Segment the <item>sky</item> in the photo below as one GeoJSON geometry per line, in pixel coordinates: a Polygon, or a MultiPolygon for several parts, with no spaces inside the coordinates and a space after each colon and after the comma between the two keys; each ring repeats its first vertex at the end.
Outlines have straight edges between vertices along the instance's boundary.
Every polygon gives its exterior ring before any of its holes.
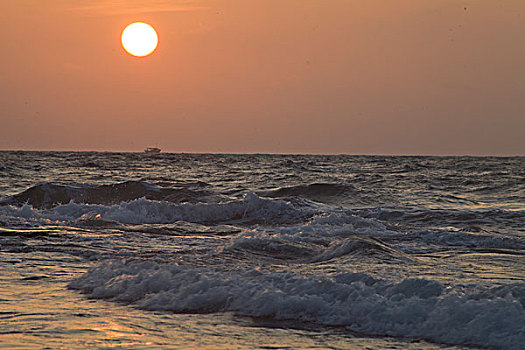
{"type": "Polygon", "coordinates": [[[150,145],[172,152],[357,154],[490,155],[525,155],[525,0],[163,0],[0,0],[0,149],[57,150],[141,151],[150,145]],[[156,52],[140,59],[125,52],[120,43],[121,32],[130,22],[145,21],[155,28],[160,38],[156,52]]]}

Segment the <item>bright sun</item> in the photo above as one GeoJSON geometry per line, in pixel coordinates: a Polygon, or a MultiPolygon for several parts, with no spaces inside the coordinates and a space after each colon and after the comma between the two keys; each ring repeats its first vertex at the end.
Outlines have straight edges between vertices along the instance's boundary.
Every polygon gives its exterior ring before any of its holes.
{"type": "Polygon", "coordinates": [[[148,24],[141,22],[136,22],[127,26],[122,33],[121,41],[124,48],[127,52],[134,56],[142,57],[151,54],[156,49],[158,42],[158,37],[156,31],[148,24]]]}

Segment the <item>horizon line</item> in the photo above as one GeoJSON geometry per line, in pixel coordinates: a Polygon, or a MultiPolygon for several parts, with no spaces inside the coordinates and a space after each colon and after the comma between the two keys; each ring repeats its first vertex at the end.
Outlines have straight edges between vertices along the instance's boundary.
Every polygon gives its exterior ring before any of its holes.
{"type": "MultiPolygon", "coordinates": [[[[418,154],[416,153],[394,153],[390,154],[386,153],[323,153],[322,152],[318,153],[307,152],[303,153],[291,152],[242,152],[198,151],[178,151],[166,150],[158,154],[183,154],[206,155],[269,155],[296,156],[300,155],[309,156],[366,156],[389,157],[498,157],[502,158],[515,157],[525,157],[525,154],[470,154],[466,153],[462,154],[458,153],[443,154],[427,153],[418,154]]],[[[68,153],[135,153],[144,154],[144,150],[82,150],[60,149],[0,149],[0,152],[45,152],[68,153]]]]}

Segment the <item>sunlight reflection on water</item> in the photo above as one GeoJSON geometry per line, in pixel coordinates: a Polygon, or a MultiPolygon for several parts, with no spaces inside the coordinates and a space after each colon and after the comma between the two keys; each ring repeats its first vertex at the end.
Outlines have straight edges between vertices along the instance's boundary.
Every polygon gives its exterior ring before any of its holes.
{"type": "Polygon", "coordinates": [[[114,348],[129,349],[198,349],[202,350],[217,349],[361,349],[365,348],[382,349],[423,349],[427,350],[448,349],[465,349],[461,347],[438,346],[421,341],[390,338],[379,338],[361,337],[336,328],[308,329],[307,325],[279,323],[271,325],[263,320],[237,318],[229,314],[190,315],[148,312],[100,300],[88,300],[81,295],[66,288],[67,281],[76,275],[80,275],[86,268],[82,263],[68,261],[58,254],[35,256],[31,259],[17,259],[0,252],[3,263],[0,267],[0,302],[2,306],[0,324],[0,347],[27,349],[49,348],[54,349],[114,348]],[[50,266],[45,262],[63,259],[62,267],[50,266]]]}

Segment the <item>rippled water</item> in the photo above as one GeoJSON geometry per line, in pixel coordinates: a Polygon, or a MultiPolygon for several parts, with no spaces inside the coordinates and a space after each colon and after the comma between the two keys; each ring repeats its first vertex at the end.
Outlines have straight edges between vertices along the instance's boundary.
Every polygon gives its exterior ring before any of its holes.
{"type": "Polygon", "coordinates": [[[26,348],[202,348],[241,349],[260,348],[407,349],[519,348],[525,341],[525,157],[385,157],[357,156],[160,154],[45,152],[0,152],[0,346],[26,348]]]}

